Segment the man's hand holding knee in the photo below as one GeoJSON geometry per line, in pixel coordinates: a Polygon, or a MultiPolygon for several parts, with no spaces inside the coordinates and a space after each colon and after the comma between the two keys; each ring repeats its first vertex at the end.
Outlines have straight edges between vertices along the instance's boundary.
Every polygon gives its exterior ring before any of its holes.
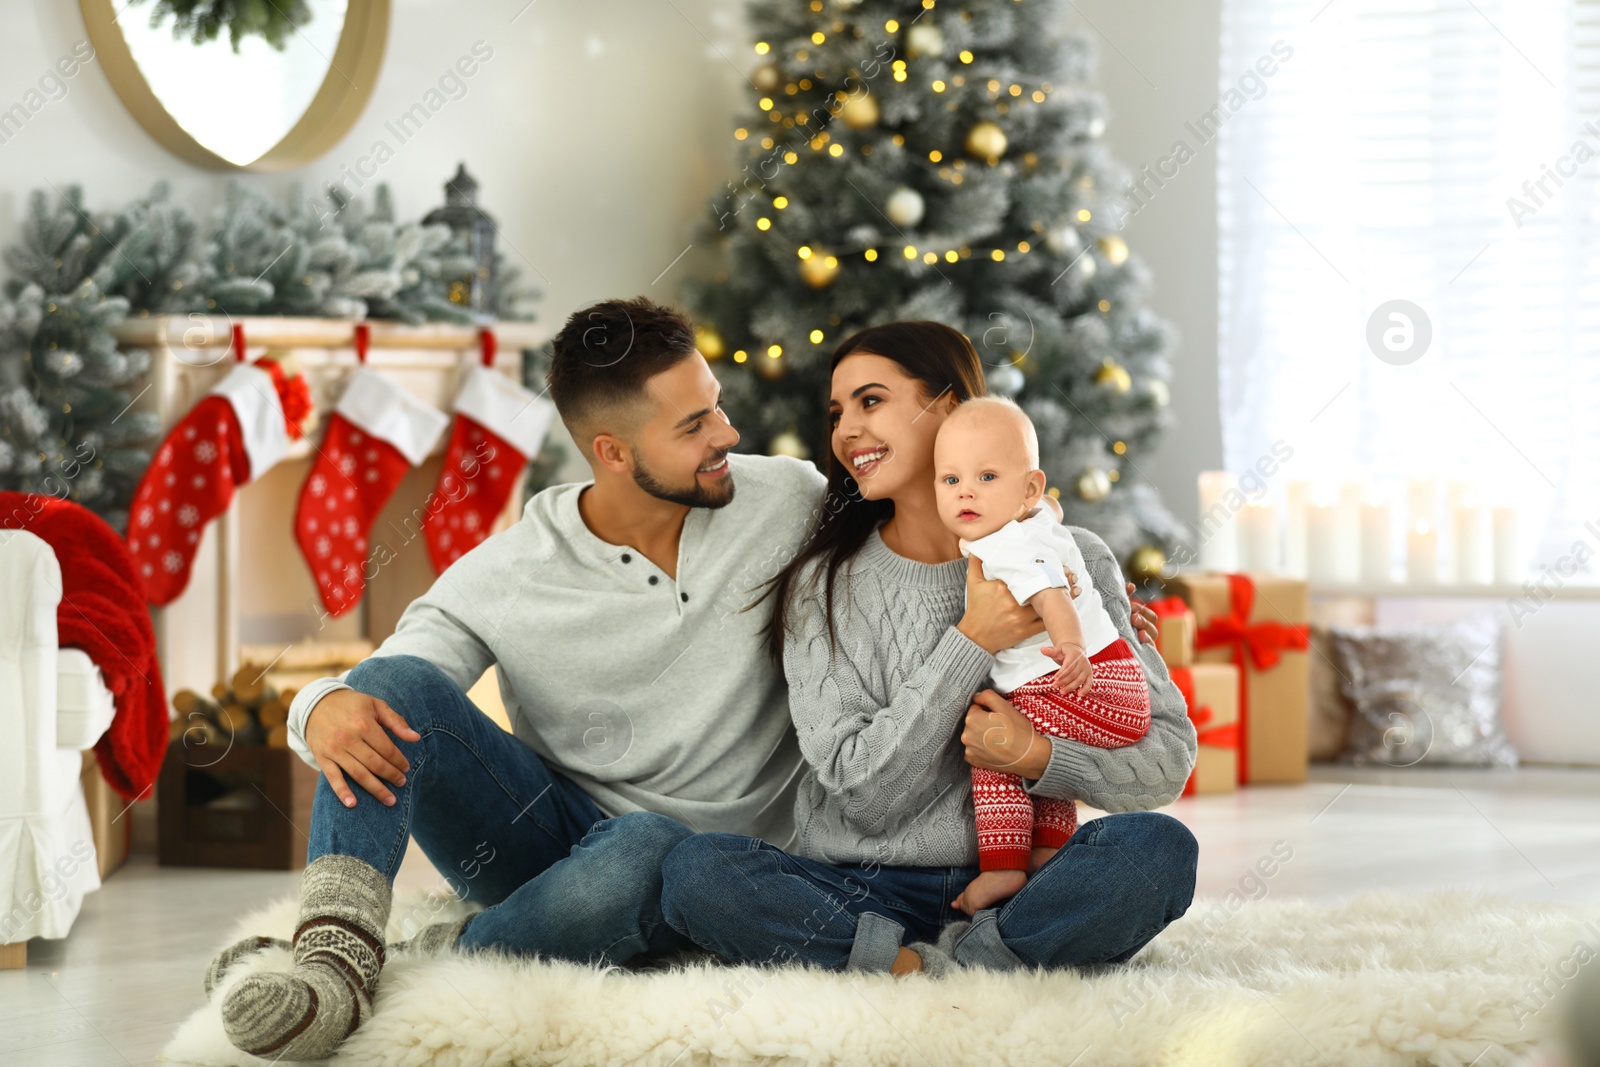
{"type": "Polygon", "coordinates": [[[307,716],[304,739],[331,787],[347,808],[355,806],[356,798],[346,781],[347,775],[387,806],[397,800],[383,782],[403,787],[410,764],[388,733],[413,742],[422,738],[384,701],[352,689],[339,689],[321,698],[307,716]]]}

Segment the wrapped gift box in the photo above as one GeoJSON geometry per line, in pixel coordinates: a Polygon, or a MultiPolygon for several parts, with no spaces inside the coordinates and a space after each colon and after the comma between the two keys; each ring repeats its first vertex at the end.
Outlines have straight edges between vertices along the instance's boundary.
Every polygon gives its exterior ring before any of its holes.
{"type": "Polygon", "coordinates": [[[1238,716],[1239,672],[1232,664],[1196,664],[1191,667],[1172,667],[1171,677],[1186,700],[1189,718],[1195,725],[1199,743],[1195,765],[1183,791],[1184,796],[1232,792],[1237,788],[1240,739],[1238,716]]]}
{"type": "Polygon", "coordinates": [[[1306,778],[1310,688],[1308,653],[1309,592],[1305,580],[1276,575],[1204,572],[1185,574],[1168,581],[1167,587],[1189,604],[1196,618],[1195,664],[1231,663],[1239,669],[1239,782],[1246,784],[1303,782],[1306,778]]]}
{"type": "Polygon", "coordinates": [[[1157,614],[1159,621],[1156,648],[1163,662],[1170,668],[1189,667],[1195,662],[1196,617],[1185,601],[1178,597],[1174,596],[1151,602],[1149,606],[1157,614]]]}

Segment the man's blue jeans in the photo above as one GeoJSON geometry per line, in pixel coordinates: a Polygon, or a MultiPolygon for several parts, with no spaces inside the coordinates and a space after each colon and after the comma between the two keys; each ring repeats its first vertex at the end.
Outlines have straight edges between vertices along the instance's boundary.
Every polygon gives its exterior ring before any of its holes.
{"type": "Polygon", "coordinates": [[[692,835],[690,830],[666,816],[641,811],[607,819],[580,787],[547,765],[535,752],[489,719],[434,664],[410,655],[366,659],[346,679],[354,689],[386,701],[422,738],[416,742],[393,739],[411,763],[404,787],[391,787],[397,802],[388,807],[353,783],[357,804],[346,809],[324,777],[319,779],[313,803],[308,862],[331,852],[360,858],[393,880],[412,836],[459,896],[486,907],[470,921],[457,944],[462,949],[495,948],[517,955],[539,955],[587,963],[618,964],[640,954],[670,951],[687,945],[665,922],[660,909],[661,863],[672,848],[692,835]]]}
{"type": "MultiPolygon", "coordinates": [[[[836,865],[793,856],[755,838],[710,832],[689,837],[669,854],[664,865],[663,911],[669,924],[691,941],[734,962],[759,964],[806,963],[833,970],[888,971],[903,943],[936,940],[945,925],[968,918],[950,904],[979,870],[975,867],[892,867],[877,865],[836,865]]],[[[1161,813],[1140,812],[1107,816],[1089,821],[1012,897],[996,907],[979,911],[953,948],[957,962],[1003,970],[1125,962],[1189,907],[1194,892],[1198,846],[1183,823],[1161,813]]]]}

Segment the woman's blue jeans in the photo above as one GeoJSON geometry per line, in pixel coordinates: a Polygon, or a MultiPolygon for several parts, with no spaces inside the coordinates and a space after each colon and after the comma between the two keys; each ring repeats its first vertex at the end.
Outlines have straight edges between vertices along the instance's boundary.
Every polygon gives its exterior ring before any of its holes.
{"type": "MultiPolygon", "coordinates": [[[[950,904],[979,870],[975,867],[892,867],[877,865],[836,865],[794,856],[757,839],[731,834],[696,834],[674,848],[665,861],[662,910],[668,923],[687,939],[734,962],[758,964],[805,963],[833,970],[888,971],[903,943],[936,940],[945,926],[968,918],[950,904]]],[[[1106,816],[1088,822],[1013,896],[997,907],[978,911],[952,949],[957,962],[1002,970],[1125,962],[1187,909],[1193,897],[1198,849],[1193,835],[1182,823],[1162,813],[1141,812],[1106,816]]]]}
{"type": "MultiPolygon", "coordinates": [[[[391,787],[397,802],[388,807],[351,782],[357,805],[346,809],[325,778],[319,778],[313,803],[307,862],[329,853],[355,856],[385,874],[392,882],[412,836],[459,897],[484,905],[457,941],[462,949],[494,948],[522,956],[539,955],[587,963],[618,964],[640,954],[672,951],[688,944],[665,923],[660,909],[661,865],[669,851],[692,833],[672,818],[642,811],[608,819],[580,787],[550,767],[528,746],[490,720],[437,666],[415,656],[387,656],[367,659],[352,670],[346,682],[359,691],[384,700],[422,736],[420,741],[393,740],[411,763],[404,787],[391,787]]],[[[421,908],[416,915],[396,915],[404,926],[420,928],[433,919],[421,908]]]]}

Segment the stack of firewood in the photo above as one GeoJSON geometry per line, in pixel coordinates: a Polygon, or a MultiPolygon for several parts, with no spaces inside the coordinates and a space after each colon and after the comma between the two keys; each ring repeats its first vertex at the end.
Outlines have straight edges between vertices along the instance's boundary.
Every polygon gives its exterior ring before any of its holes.
{"type": "Polygon", "coordinates": [[[288,746],[287,712],[297,690],[290,688],[279,691],[264,681],[265,668],[248,663],[238,669],[228,683],[218,682],[212,687],[209,698],[188,689],[179,690],[171,700],[178,715],[171,725],[170,740],[224,746],[231,744],[264,744],[280,748],[288,746]]]}

